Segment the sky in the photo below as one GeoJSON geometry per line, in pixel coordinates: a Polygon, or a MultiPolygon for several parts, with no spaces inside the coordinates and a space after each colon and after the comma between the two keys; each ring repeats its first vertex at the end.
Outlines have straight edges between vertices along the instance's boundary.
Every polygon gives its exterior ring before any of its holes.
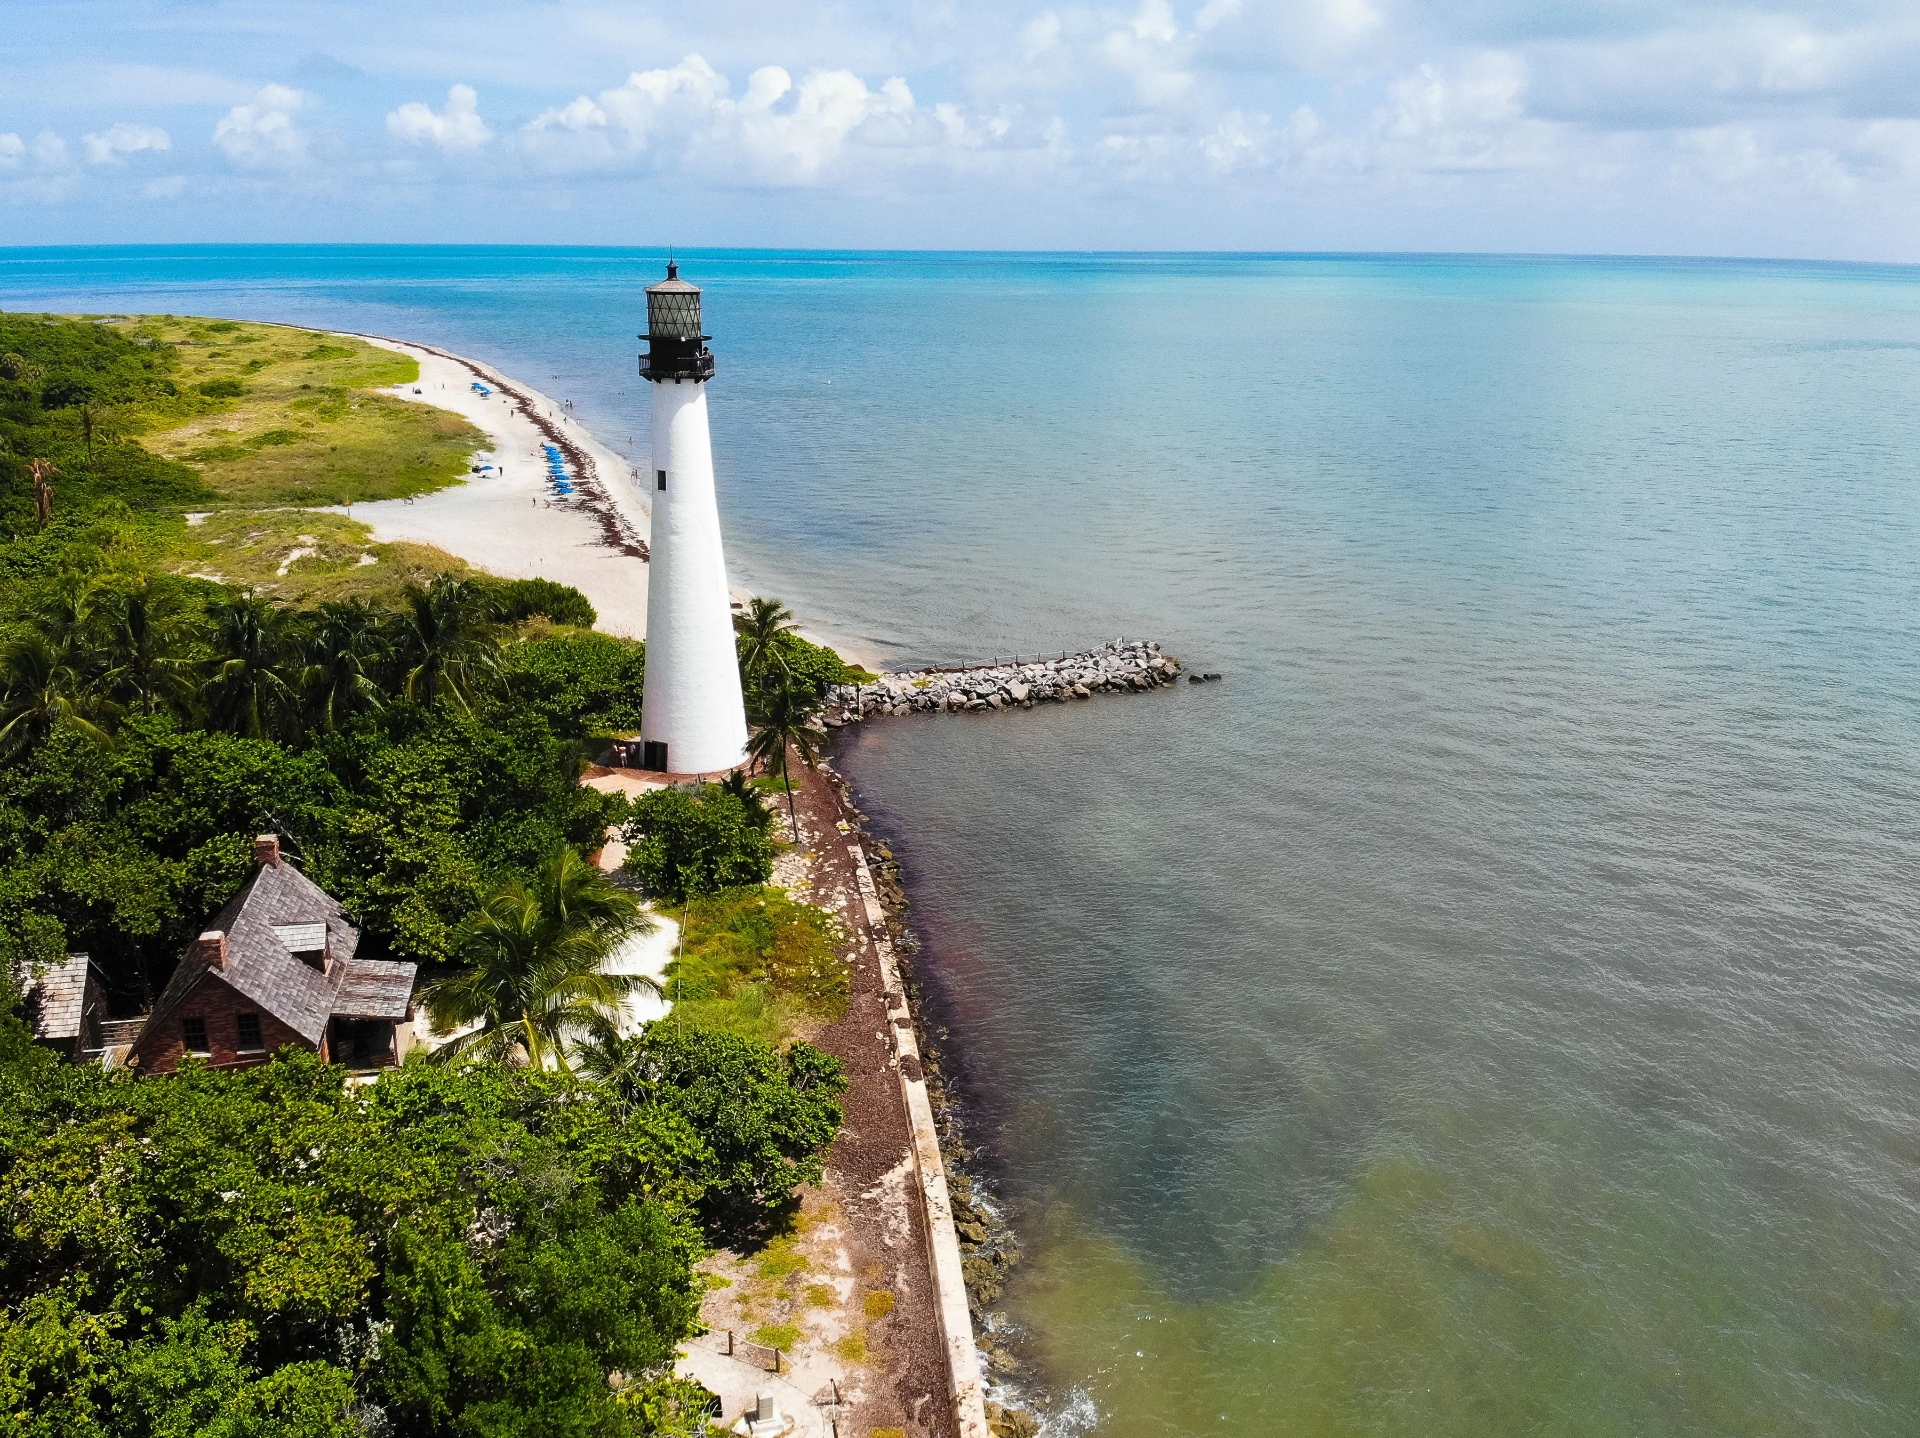
{"type": "Polygon", "coordinates": [[[1920,262],[1920,0],[1778,0],[1772,4],[1629,0],[1134,0],[1106,6],[997,0],[817,4],[806,0],[682,0],[677,5],[540,0],[351,4],[328,0],[8,0],[0,66],[0,244],[239,242],[424,242],[945,249],[1367,250],[1740,255],[1920,262]]]}

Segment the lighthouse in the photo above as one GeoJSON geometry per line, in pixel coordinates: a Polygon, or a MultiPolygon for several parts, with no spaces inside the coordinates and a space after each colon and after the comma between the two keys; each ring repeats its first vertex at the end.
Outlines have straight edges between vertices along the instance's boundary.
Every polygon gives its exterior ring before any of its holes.
{"type": "Polygon", "coordinates": [[[702,334],[701,289],[678,277],[676,264],[668,263],[666,280],[647,288],[649,353],[640,358],[640,375],[651,383],[653,468],[645,681],[642,710],[643,765],[648,769],[686,774],[726,771],[744,762],[747,735],[715,491],[705,383],[714,374],[714,360],[702,334]]]}

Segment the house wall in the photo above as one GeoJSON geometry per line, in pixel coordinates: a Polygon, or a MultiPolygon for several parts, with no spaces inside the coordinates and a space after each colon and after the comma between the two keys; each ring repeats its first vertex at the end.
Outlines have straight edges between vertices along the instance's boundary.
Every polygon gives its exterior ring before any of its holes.
{"type": "Polygon", "coordinates": [[[83,988],[82,1013],[79,1036],[79,1048],[82,1053],[91,1053],[99,1050],[103,1045],[102,1025],[107,1015],[107,1008],[105,988],[98,970],[89,964],[83,988]]]}
{"type": "MultiPolygon", "coordinates": [[[[212,970],[206,971],[172,1014],[158,1021],[161,1032],[150,1022],[133,1049],[141,1073],[171,1073],[186,1054],[182,1020],[191,1017],[205,1018],[211,1054],[209,1061],[216,1066],[239,1067],[261,1063],[288,1043],[313,1053],[317,1047],[257,1004],[234,990],[212,970]],[[264,1051],[244,1053],[237,1051],[237,1015],[245,1011],[259,1014],[264,1051]]],[[[324,1061],[326,1057],[324,1043],[318,1047],[324,1061]]]]}

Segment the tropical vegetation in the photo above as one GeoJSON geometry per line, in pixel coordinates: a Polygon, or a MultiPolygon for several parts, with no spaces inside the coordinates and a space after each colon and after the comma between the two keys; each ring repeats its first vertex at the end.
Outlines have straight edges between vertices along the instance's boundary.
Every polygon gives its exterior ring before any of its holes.
{"type": "MultiPolygon", "coordinates": [[[[671,1376],[671,1354],[696,1321],[704,1251],[758,1229],[819,1174],[845,1086],[836,1061],[795,1036],[845,1008],[845,937],[831,917],[768,887],[776,841],[760,778],[624,799],[578,782],[606,736],[638,727],[644,646],[594,631],[592,605],[562,584],[489,579],[423,549],[396,556],[337,515],[221,507],[420,492],[458,476],[471,436],[375,389],[411,379],[411,362],[356,342],[240,322],[163,319],[72,322],[0,314],[0,1286],[0,1433],[84,1438],[687,1435],[705,1431],[705,1391],[671,1376]],[[76,950],[93,955],[122,1013],[149,1005],[186,942],[247,876],[262,831],[345,906],[362,931],[361,954],[420,963],[423,1007],[454,1039],[363,1086],[291,1049],[257,1068],[142,1079],[62,1062],[30,1041],[10,981],[76,950]],[[672,1019],[636,1027],[625,1002],[648,985],[606,961],[651,924],[635,890],[680,907],[672,1019]],[[631,845],[625,874],[609,878],[588,861],[614,829],[631,845]]],[[[812,722],[827,684],[858,677],[770,600],[749,611],[740,657],[771,776],[812,757],[812,722]]]]}
{"type": "Polygon", "coordinates": [[[23,1438],[160,1438],[160,1434],[300,1438],[692,1434],[704,1431],[704,1393],[670,1377],[673,1349],[693,1324],[701,1290],[692,1268],[725,1221],[779,1198],[817,1171],[815,1154],[837,1124],[838,1075],[824,1056],[667,1032],[641,1055],[619,1090],[524,1066],[407,1064],[368,1088],[349,1089],[342,1072],[292,1052],[251,1071],[215,1072],[194,1064],[166,1080],[134,1080],[63,1062],[29,1042],[19,1019],[0,1015],[0,1293],[0,1431],[23,1438]]]}
{"type": "Polygon", "coordinates": [[[656,789],[633,802],[623,836],[629,847],[625,867],[654,895],[673,903],[739,886],[764,884],[772,875],[774,851],[766,811],[753,793],[710,783],[693,792],[681,789],[656,789]]]}
{"type": "Polygon", "coordinates": [[[494,889],[454,932],[452,950],[459,967],[429,983],[420,996],[440,1032],[458,1035],[435,1050],[439,1063],[477,1057],[569,1071],[568,1047],[580,1039],[615,1027],[623,1000],[643,986],[658,993],[658,983],[641,975],[605,972],[602,967],[627,939],[650,933],[655,926],[632,893],[614,886],[572,846],[557,847],[529,882],[515,876],[494,889]]]}

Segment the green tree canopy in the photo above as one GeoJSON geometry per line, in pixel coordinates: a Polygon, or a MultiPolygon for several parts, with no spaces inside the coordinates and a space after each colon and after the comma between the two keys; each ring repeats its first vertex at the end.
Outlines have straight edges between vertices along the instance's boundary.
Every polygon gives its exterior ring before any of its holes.
{"type": "Polygon", "coordinates": [[[675,789],[654,790],[634,802],[623,834],[630,850],[624,867],[642,880],[650,894],[675,902],[729,888],[763,883],[772,875],[772,843],[757,812],[721,785],[704,785],[697,794],[675,789]]]}
{"type": "Polygon", "coordinates": [[[444,1045],[435,1056],[447,1062],[471,1055],[569,1070],[568,1043],[613,1025],[621,1001],[637,987],[658,988],[643,976],[602,972],[604,961],[627,939],[655,927],[632,894],[613,885],[570,846],[558,846],[529,882],[514,878],[494,889],[454,933],[453,951],[464,966],[429,983],[421,998],[442,1033],[473,1023],[479,1026],[444,1045]]]}
{"type": "MultiPolygon", "coordinates": [[[[322,1438],[375,1431],[432,1437],[684,1432],[692,1393],[658,1386],[696,1315],[700,1291],[691,1265],[705,1250],[692,1216],[713,1175],[714,1151],[686,1116],[703,1108],[651,1102],[621,1109],[559,1076],[482,1066],[454,1069],[413,1065],[351,1090],[342,1072],[291,1052],[260,1068],[220,1073],[192,1063],[165,1080],[133,1079],[60,1063],[30,1042],[17,1018],[0,1019],[0,1420],[9,1432],[76,1438],[280,1434],[322,1438]]],[[[775,1102],[767,1122],[792,1124],[775,1102]]]]}

